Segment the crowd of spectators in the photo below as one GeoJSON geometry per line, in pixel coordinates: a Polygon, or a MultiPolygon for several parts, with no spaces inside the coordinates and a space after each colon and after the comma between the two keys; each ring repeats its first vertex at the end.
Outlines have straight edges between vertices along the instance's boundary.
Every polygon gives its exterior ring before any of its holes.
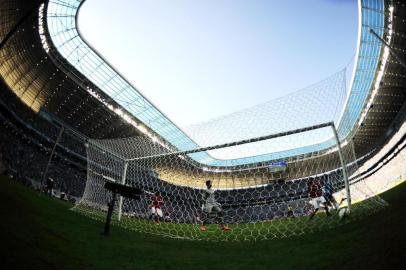
{"type": "Polygon", "coordinates": [[[64,198],[77,198],[81,197],[85,186],[86,178],[86,163],[84,142],[80,142],[78,139],[72,140],[69,130],[63,133],[62,138],[53,156],[44,182],[44,173],[54,144],[60,128],[32,111],[19,102],[6,102],[0,98],[0,173],[8,176],[34,188],[39,189],[44,186],[45,180],[49,177],[55,180],[55,185],[53,195],[58,196],[62,194],[68,195],[64,198]]]}

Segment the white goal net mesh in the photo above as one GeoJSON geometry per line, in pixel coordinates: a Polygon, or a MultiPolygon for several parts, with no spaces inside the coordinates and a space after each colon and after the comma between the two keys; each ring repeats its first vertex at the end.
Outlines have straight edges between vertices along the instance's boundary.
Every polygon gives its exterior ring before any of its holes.
{"type": "Polygon", "coordinates": [[[180,147],[168,147],[157,138],[139,137],[109,140],[92,140],[88,142],[87,150],[88,166],[86,187],[82,198],[75,209],[96,219],[105,220],[107,205],[115,196],[103,186],[108,181],[137,188],[143,193],[135,198],[119,198],[115,204],[113,224],[141,232],[187,239],[236,241],[281,238],[329,228],[348,222],[380,209],[386,204],[369,187],[365,178],[355,177],[359,174],[352,141],[347,139],[353,118],[343,117],[345,100],[345,69],[320,82],[296,92],[286,97],[264,103],[205,123],[195,125],[183,130],[189,137],[176,137],[172,143],[180,147]]]}
{"type": "Polygon", "coordinates": [[[363,180],[351,181],[351,176],[357,172],[358,167],[354,155],[352,142],[343,142],[341,151],[345,167],[342,166],[332,126],[322,125],[306,129],[298,130],[280,134],[212,147],[210,151],[221,151],[228,155],[234,155],[244,148],[246,160],[244,164],[235,166],[232,160],[224,160],[221,166],[209,166],[196,161],[196,157],[203,153],[210,155],[207,148],[198,149],[185,152],[170,151],[144,137],[108,140],[90,140],[87,147],[88,163],[88,179],[84,194],[76,210],[97,219],[104,220],[108,203],[112,198],[112,193],[103,187],[107,180],[141,189],[143,194],[134,199],[120,198],[115,205],[114,224],[137,231],[171,237],[191,239],[236,241],[281,238],[334,227],[373,212],[385,205],[384,201],[377,197],[363,180]],[[269,153],[269,160],[256,162],[255,156],[264,144],[277,144],[278,140],[289,140],[289,136],[296,141],[291,146],[269,153]],[[351,214],[342,216],[338,209],[347,207],[352,200],[351,214]],[[345,189],[344,169],[350,179],[349,194],[345,189]],[[208,195],[207,179],[211,181],[212,186],[208,195]],[[335,200],[326,198],[329,190],[335,200]],[[321,132],[326,139],[319,142],[321,132]],[[318,142],[308,146],[308,141],[318,142]],[[317,207],[319,212],[311,217],[317,207]]]}

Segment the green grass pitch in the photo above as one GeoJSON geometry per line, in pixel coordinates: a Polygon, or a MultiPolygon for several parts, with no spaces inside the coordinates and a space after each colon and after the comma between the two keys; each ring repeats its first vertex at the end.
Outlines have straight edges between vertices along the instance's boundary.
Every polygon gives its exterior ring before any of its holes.
{"type": "MultiPolygon", "coordinates": [[[[0,211],[1,215],[0,230],[1,255],[0,266],[4,269],[197,269],[354,269],[399,269],[401,264],[406,264],[404,253],[406,249],[406,217],[405,213],[406,199],[406,182],[381,195],[390,205],[368,217],[331,229],[284,239],[253,242],[225,242],[193,241],[165,238],[140,233],[113,226],[111,236],[105,237],[100,234],[103,229],[103,223],[88,218],[70,209],[71,204],[47,197],[1,176],[0,181],[0,211]]],[[[222,232],[213,227],[209,233],[217,234],[222,232]]]]}

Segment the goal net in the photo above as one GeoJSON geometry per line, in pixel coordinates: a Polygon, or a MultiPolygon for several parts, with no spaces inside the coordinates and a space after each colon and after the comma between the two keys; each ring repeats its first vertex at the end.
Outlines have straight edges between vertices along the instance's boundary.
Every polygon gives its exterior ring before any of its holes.
{"type": "Polygon", "coordinates": [[[86,187],[83,196],[75,210],[96,219],[104,220],[108,204],[112,199],[113,193],[103,187],[109,181],[139,188],[144,192],[135,198],[119,198],[116,203],[113,219],[113,224],[137,231],[169,237],[202,240],[217,240],[232,241],[283,238],[330,228],[345,223],[376,211],[385,205],[384,201],[374,194],[365,180],[352,177],[357,173],[358,167],[351,141],[339,141],[333,122],[320,124],[253,138],[183,151],[178,151],[162,145],[144,137],[106,140],[89,140],[87,147],[87,155],[88,163],[86,187]],[[345,215],[339,214],[339,209],[346,209],[345,215]],[[211,188],[207,184],[207,180],[211,181],[211,188]],[[318,207],[319,211],[312,217],[318,207]]]}

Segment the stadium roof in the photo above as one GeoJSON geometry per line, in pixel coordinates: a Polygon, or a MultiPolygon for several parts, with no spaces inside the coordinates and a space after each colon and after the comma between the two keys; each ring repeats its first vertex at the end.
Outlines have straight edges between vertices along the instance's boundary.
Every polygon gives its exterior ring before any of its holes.
{"type": "MultiPolygon", "coordinates": [[[[68,61],[100,89],[166,141],[171,143],[179,150],[188,150],[201,147],[189,136],[172,122],[155,106],[149,101],[134,87],[119,74],[81,38],[77,24],[77,14],[83,1],[69,0],[59,1],[50,1],[47,10],[47,23],[52,43],[62,55],[68,61]]],[[[354,126],[367,97],[377,69],[382,45],[378,42],[371,42],[375,38],[368,33],[370,27],[383,36],[384,28],[384,1],[366,1],[364,6],[360,24],[360,33],[356,63],[357,67],[352,82],[352,88],[346,109],[338,126],[338,131],[342,138],[346,137],[354,126]]],[[[311,148],[303,147],[277,153],[267,154],[258,156],[254,159],[250,157],[235,159],[231,163],[216,159],[204,152],[192,157],[197,161],[211,166],[240,165],[250,162],[258,162],[286,157],[324,149],[334,145],[334,140],[326,140],[322,143],[316,144],[311,148]]],[[[135,128],[139,125],[134,123],[135,128]]]]}
{"type": "MultiPolygon", "coordinates": [[[[76,20],[77,13],[83,1],[69,0],[51,0],[25,21],[0,52],[2,78],[13,92],[25,103],[36,111],[43,109],[55,114],[61,119],[90,137],[105,138],[134,136],[140,133],[164,144],[168,142],[181,151],[200,147],[133,87],[82,39],[77,29],[76,20]]],[[[359,38],[355,67],[348,100],[338,127],[341,138],[351,138],[355,141],[357,150],[362,153],[370,150],[383,134],[403,105],[405,96],[401,89],[405,84],[404,74],[398,64],[372,35],[368,32],[371,27],[394,46],[400,54],[404,55],[404,8],[401,3],[394,2],[396,8],[391,8],[387,2],[382,0],[362,0],[360,4],[359,38]],[[395,31],[389,29],[392,19],[395,31]]],[[[34,6],[40,6],[40,1],[9,1],[1,1],[1,8],[7,11],[7,15],[1,18],[1,37],[3,38],[22,17],[34,6]]],[[[206,156],[195,158],[203,160],[208,164],[216,165],[216,160],[206,156]]],[[[234,165],[243,164],[246,160],[240,160],[234,165]]]]}

